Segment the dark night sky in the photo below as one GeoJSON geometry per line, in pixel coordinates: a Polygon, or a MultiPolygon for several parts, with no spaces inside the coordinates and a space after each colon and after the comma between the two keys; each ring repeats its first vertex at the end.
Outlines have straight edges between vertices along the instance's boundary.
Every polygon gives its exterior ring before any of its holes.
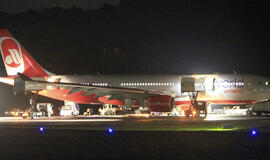
{"type": "MultiPolygon", "coordinates": [[[[120,74],[181,74],[204,73],[231,73],[235,70],[239,73],[246,73],[270,76],[270,65],[268,56],[270,51],[270,23],[269,19],[270,13],[269,2],[257,0],[209,0],[203,1],[199,0],[167,1],[146,0],[98,1],[77,1],[59,0],[48,3],[44,0],[31,0],[27,1],[3,0],[0,4],[0,20],[0,27],[8,28],[39,63],[51,72],[63,74],[94,74],[98,72],[105,74],[115,73],[120,74]],[[114,5],[104,5],[100,2],[109,2],[114,5]],[[12,14],[17,11],[24,11],[17,14],[12,14]],[[36,10],[26,10],[30,8],[36,10]],[[3,13],[9,11],[9,14],[3,13]]],[[[1,62],[0,70],[5,76],[5,71],[1,62]]]]}

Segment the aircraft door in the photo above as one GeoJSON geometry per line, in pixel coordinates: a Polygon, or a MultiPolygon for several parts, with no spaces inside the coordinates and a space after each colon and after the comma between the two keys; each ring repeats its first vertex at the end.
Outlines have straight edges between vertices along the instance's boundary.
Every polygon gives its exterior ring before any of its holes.
{"type": "Polygon", "coordinates": [[[181,92],[194,92],[195,90],[195,81],[193,77],[182,77],[181,82],[181,92]]]}

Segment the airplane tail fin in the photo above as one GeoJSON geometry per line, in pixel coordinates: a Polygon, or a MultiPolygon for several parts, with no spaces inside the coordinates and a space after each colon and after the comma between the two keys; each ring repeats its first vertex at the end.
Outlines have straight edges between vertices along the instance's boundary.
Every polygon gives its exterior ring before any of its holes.
{"type": "Polygon", "coordinates": [[[40,77],[50,75],[52,74],[48,72],[39,65],[12,35],[8,30],[4,29],[0,29],[0,49],[4,63],[8,76],[11,76],[18,75],[18,73],[21,73],[29,77],[40,77]]]}

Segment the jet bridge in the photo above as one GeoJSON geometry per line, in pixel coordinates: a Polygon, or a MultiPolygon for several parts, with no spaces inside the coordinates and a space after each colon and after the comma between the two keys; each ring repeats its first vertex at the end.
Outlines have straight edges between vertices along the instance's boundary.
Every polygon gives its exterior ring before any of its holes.
{"type": "Polygon", "coordinates": [[[189,76],[185,76],[181,78],[181,91],[182,93],[187,92],[204,92],[213,91],[215,88],[214,84],[215,82],[215,78],[213,77],[204,76],[200,77],[189,76]]]}

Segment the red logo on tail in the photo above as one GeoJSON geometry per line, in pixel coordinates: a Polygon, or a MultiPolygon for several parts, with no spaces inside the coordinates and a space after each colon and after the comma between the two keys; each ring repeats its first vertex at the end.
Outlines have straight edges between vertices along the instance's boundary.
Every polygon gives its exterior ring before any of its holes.
{"type": "Polygon", "coordinates": [[[21,51],[19,47],[20,47],[19,44],[17,44],[14,40],[10,39],[6,39],[2,42],[3,56],[5,64],[9,66],[9,67],[16,68],[20,66],[22,61],[21,53],[20,53],[21,51]]]}
{"type": "Polygon", "coordinates": [[[5,58],[5,63],[11,67],[18,67],[20,64],[21,57],[20,56],[18,50],[14,49],[8,49],[10,53],[10,55],[7,55],[5,58]]]}

